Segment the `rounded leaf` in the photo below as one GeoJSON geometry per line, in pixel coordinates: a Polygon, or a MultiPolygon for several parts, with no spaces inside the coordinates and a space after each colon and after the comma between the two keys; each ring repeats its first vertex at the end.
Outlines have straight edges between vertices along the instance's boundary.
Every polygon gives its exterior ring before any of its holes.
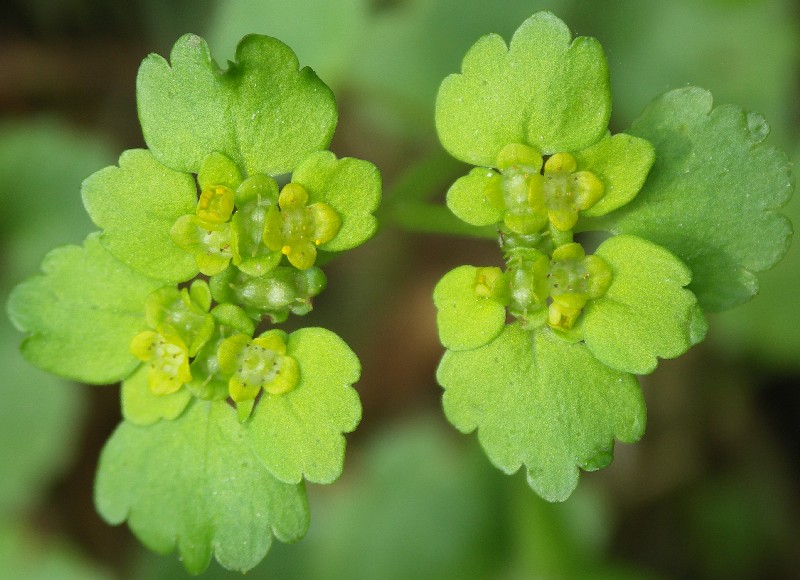
{"type": "Polygon", "coordinates": [[[495,339],[505,326],[506,310],[505,306],[490,296],[481,296],[476,291],[477,278],[480,269],[473,266],[464,265],[449,272],[438,282],[434,291],[434,303],[437,309],[437,325],[441,342],[446,348],[454,350],[467,350],[480,347],[495,339]]]}

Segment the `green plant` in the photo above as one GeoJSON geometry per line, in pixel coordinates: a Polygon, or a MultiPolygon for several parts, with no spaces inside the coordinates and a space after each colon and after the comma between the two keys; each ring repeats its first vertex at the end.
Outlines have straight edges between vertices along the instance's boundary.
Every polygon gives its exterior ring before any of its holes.
{"type": "MultiPolygon", "coordinates": [[[[202,38],[187,34],[176,43],[169,62],[153,54],[141,64],[137,87],[139,115],[148,149],[124,152],[117,166],[98,171],[83,183],[84,207],[101,231],[88,236],[83,245],[56,249],[44,260],[43,274],[19,285],[8,302],[11,319],[27,335],[21,350],[35,366],[95,385],[122,381],[123,421],[102,452],[95,494],[98,510],[111,524],[125,521],[146,546],[164,554],[176,549],[190,572],[203,571],[213,555],[224,567],[247,571],[263,558],[273,538],[293,542],[304,536],[309,521],[304,482],[331,483],[343,469],[344,437],[360,421],[360,402],[351,385],[359,379],[359,360],[336,334],[317,327],[289,333],[271,326],[308,312],[327,282],[320,266],[340,252],[358,246],[375,234],[381,178],[372,164],[326,152],[337,120],[332,92],[277,39],[246,36],[228,70],[219,70],[202,38]]],[[[711,108],[710,94],[697,88],[674,91],[655,101],[626,133],[609,135],[610,98],[605,57],[595,39],[575,39],[557,17],[540,12],[521,25],[509,47],[495,34],[483,38],[467,53],[461,73],[444,80],[436,105],[436,126],[445,148],[457,159],[477,166],[449,188],[448,207],[469,225],[457,225],[421,204],[385,215],[409,226],[442,232],[481,233],[497,228],[505,266],[462,266],[445,275],[434,291],[441,340],[448,350],[438,370],[447,416],[463,432],[475,430],[492,462],[508,473],[525,464],[531,486],[549,501],[566,499],[577,484],[578,469],[599,469],[611,462],[613,438],[634,442],[644,433],[645,409],[635,375],[654,371],[658,358],[675,358],[705,337],[704,311],[719,311],[746,301],[757,292],[754,273],[770,267],[786,252],[790,230],[787,218],[773,211],[787,201],[792,187],[786,156],[761,144],[769,129],[761,116],[732,107],[711,108]],[[601,243],[589,231],[613,234],[601,243]]]]}
{"type": "Polygon", "coordinates": [[[508,48],[498,35],[483,36],[466,54],[461,73],[449,76],[437,96],[436,123],[443,145],[454,156],[477,167],[451,185],[446,204],[462,220],[476,226],[497,225],[505,268],[462,266],[445,275],[435,290],[440,337],[447,350],[437,373],[444,390],[444,409],[451,422],[464,433],[474,430],[493,463],[508,474],[525,465],[531,487],[549,501],[565,500],[577,484],[579,469],[597,470],[612,462],[614,438],[630,443],[642,437],[647,416],[635,374],[651,374],[660,358],[676,358],[706,336],[705,312],[723,311],[751,299],[759,290],[755,273],[773,266],[787,252],[791,231],[789,220],[775,210],[787,202],[794,188],[789,163],[784,153],[761,144],[770,130],[762,116],[731,106],[713,107],[710,93],[693,87],[672,91],[654,100],[626,133],[611,135],[607,128],[611,107],[606,60],[597,40],[583,37],[573,40],[565,24],[545,11],[528,19],[516,32],[508,48]],[[589,256],[573,236],[596,243],[590,232],[611,234],[589,256]]]}

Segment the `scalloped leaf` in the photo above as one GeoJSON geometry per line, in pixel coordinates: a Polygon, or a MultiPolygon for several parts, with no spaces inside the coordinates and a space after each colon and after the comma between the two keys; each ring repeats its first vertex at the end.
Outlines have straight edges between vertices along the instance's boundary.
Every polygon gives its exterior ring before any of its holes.
{"type": "Polygon", "coordinates": [[[545,154],[582,149],[599,140],[606,133],[611,107],[607,64],[600,44],[594,38],[580,37],[573,41],[566,24],[549,12],[539,12],[525,21],[515,33],[508,48],[500,36],[492,34],[482,37],[467,53],[462,64],[462,73],[449,75],[442,83],[436,101],[436,126],[442,145],[455,157],[470,164],[492,167],[500,150],[509,143],[527,143],[545,154]]]}
{"type": "Polygon", "coordinates": [[[614,439],[632,443],[643,435],[646,421],[645,404],[635,376],[612,369],[599,362],[582,343],[569,343],[557,337],[548,329],[529,332],[515,324],[507,326],[497,339],[482,348],[466,351],[446,351],[437,372],[437,379],[444,388],[444,410],[451,423],[464,434],[478,429],[478,439],[494,465],[510,475],[525,464],[529,485],[547,501],[563,501],[571,494],[578,482],[579,469],[594,470],[607,466],[612,461],[614,439]]]}
{"type": "Polygon", "coordinates": [[[480,347],[495,339],[502,331],[505,325],[506,307],[492,298],[482,297],[476,294],[475,285],[478,268],[466,265],[458,267],[444,275],[434,289],[434,303],[437,309],[437,327],[442,345],[451,350],[467,350],[480,347]]]}
{"type": "Polygon", "coordinates": [[[258,564],[269,550],[273,536],[284,542],[296,541],[304,536],[310,520],[304,485],[289,485],[276,480],[253,453],[247,442],[249,435],[237,421],[235,410],[224,401],[210,402],[194,401],[184,414],[172,421],[162,421],[144,428],[124,421],[108,441],[101,455],[95,489],[95,503],[102,517],[112,524],[119,524],[126,520],[134,534],[151,549],[164,555],[176,549],[187,570],[195,575],[206,569],[213,555],[224,568],[245,572],[258,564]]]}
{"type": "Polygon", "coordinates": [[[321,201],[330,204],[342,220],[341,228],[333,239],[319,247],[327,251],[340,251],[353,248],[361,244],[373,236],[377,229],[377,220],[372,214],[378,208],[381,198],[381,177],[377,168],[370,162],[349,157],[338,159],[331,151],[321,151],[311,155],[300,164],[292,175],[292,181],[303,185],[309,194],[309,204],[321,201]]]}
{"type": "Polygon", "coordinates": [[[486,188],[492,176],[496,175],[494,172],[483,167],[475,167],[468,174],[457,179],[447,191],[446,200],[448,208],[460,219],[472,225],[481,226],[493,225],[503,221],[504,212],[491,205],[485,193],[486,188]]]}
{"type": "Polygon", "coordinates": [[[578,170],[590,170],[601,179],[605,188],[603,195],[592,207],[580,213],[584,216],[595,216],[604,215],[630,202],[640,190],[655,159],[654,147],[646,140],[621,133],[605,138],[588,148],[574,153],[578,163],[578,170]]]}
{"type": "Polygon", "coordinates": [[[187,388],[182,388],[170,394],[164,395],[156,395],[149,389],[148,370],[146,364],[142,366],[122,383],[121,390],[121,401],[122,413],[125,420],[133,424],[145,426],[155,423],[162,419],[172,420],[179,416],[186,408],[193,396],[187,388]]]}
{"type": "Polygon", "coordinates": [[[776,264],[787,251],[791,234],[791,224],[787,217],[775,211],[788,202],[793,190],[793,176],[785,153],[762,143],[770,129],[760,115],[729,105],[712,108],[712,94],[702,89],[690,87],[669,92],[654,101],[634,123],[629,132],[649,140],[656,148],[656,161],[643,188],[631,203],[593,225],[618,233],[628,233],[650,240],[670,250],[692,270],[693,279],[690,287],[706,311],[722,311],[748,301],[759,291],[756,274],[776,264]]]}
{"type": "Polygon", "coordinates": [[[331,483],[340,476],[344,460],[345,440],[343,434],[354,430],[361,418],[361,407],[358,395],[351,385],[359,379],[361,367],[357,357],[341,338],[334,333],[322,328],[304,328],[290,334],[287,345],[287,354],[296,359],[300,368],[300,382],[294,390],[282,395],[263,394],[255,407],[252,418],[246,425],[252,450],[276,478],[287,483],[298,483],[304,478],[315,483],[331,483]]]}
{"type": "Polygon", "coordinates": [[[606,240],[594,253],[609,264],[613,272],[611,285],[602,297],[589,302],[584,310],[583,335],[586,345],[595,357],[606,365],[625,372],[647,374],[656,369],[658,358],[676,358],[705,337],[702,312],[698,312],[696,296],[684,287],[691,282],[691,272],[680,260],[663,248],[635,236],[621,235],[606,240]]]}
{"type": "Polygon", "coordinates": [[[337,123],[336,102],[330,90],[308,66],[300,70],[296,56],[289,47],[276,39],[267,36],[249,35],[240,42],[236,51],[236,61],[222,72],[212,58],[206,42],[198,36],[189,34],[180,38],[172,49],[169,63],[159,55],[151,54],[142,62],[137,79],[137,96],[139,116],[147,145],[162,163],[176,170],[196,173],[206,155],[215,151],[227,155],[249,174],[260,173],[275,175],[292,171],[309,153],[327,148],[337,123]]]}
{"type": "Polygon", "coordinates": [[[193,278],[198,271],[193,257],[175,244],[170,237],[170,230],[180,216],[194,214],[197,201],[196,185],[191,175],[174,171],[159,163],[148,150],[137,149],[125,151],[119,158],[119,166],[110,166],[95,173],[84,181],[81,191],[85,207],[95,224],[104,230],[100,239],[105,248],[119,260],[145,275],[170,282],[180,282],[193,278]]]}
{"type": "Polygon", "coordinates": [[[146,297],[153,291],[164,286],[164,282],[143,276],[117,260],[101,246],[98,232],[86,237],[83,247],[65,246],[51,251],[42,262],[43,274],[29,279],[13,289],[8,302],[8,314],[17,328],[28,335],[20,349],[31,364],[55,374],[93,384],[109,384],[126,377],[140,362],[128,351],[131,339],[146,328],[144,306],[146,297]]]}

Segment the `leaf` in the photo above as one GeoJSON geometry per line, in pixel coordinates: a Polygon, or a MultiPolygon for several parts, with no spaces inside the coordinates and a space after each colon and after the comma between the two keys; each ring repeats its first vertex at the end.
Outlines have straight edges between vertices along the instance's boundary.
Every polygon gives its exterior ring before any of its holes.
{"type": "Polygon", "coordinates": [[[282,395],[263,395],[256,405],[251,420],[246,426],[252,451],[276,478],[287,483],[298,483],[304,478],[315,483],[331,483],[339,477],[344,459],[345,440],[342,434],[353,431],[361,419],[361,407],[357,393],[351,386],[360,377],[360,364],[356,356],[336,334],[322,328],[304,328],[289,335],[286,354],[297,360],[300,368],[300,382],[294,390],[282,395]]]}
{"type": "Polygon", "coordinates": [[[497,173],[482,167],[475,167],[468,174],[457,179],[448,190],[446,199],[448,208],[459,218],[472,225],[483,226],[496,224],[502,221],[505,213],[491,205],[485,192],[491,178],[497,173]]]}
{"type": "Polygon", "coordinates": [[[244,38],[237,47],[236,60],[227,71],[221,71],[212,59],[206,42],[196,35],[183,35],[171,51],[171,65],[159,55],[152,54],[143,61],[137,79],[138,111],[145,139],[156,158],[172,169],[196,173],[206,155],[212,152],[222,153],[236,162],[249,174],[260,173],[274,175],[292,171],[309,153],[327,148],[337,121],[336,103],[330,89],[307,67],[298,71],[298,60],[289,47],[272,37],[251,35],[244,38]]]}
{"type": "Polygon", "coordinates": [[[371,163],[360,159],[348,158],[337,159],[335,155],[328,151],[321,151],[311,155],[302,162],[292,175],[292,181],[305,187],[309,195],[309,205],[320,201],[330,205],[337,213],[342,221],[341,227],[334,239],[321,245],[320,248],[327,251],[341,251],[356,247],[374,235],[377,228],[377,219],[371,214],[379,207],[381,196],[381,177],[377,168],[371,163]]]}
{"type": "Polygon", "coordinates": [[[297,541],[305,534],[309,520],[307,501],[303,485],[289,485],[277,481],[253,454],[247,441],[248,435],[237,420],[235,410],[224,401],[204,402],[196,400],[179,418],[145,427],[123,422],[108,441],[101,455],[95,490],[95,503],[102,517],[112,524],[119,524],[127,519],[131,530],[146,546],[160,553],[168,553],[175,549],[189,572],[197,574],[206,569],[213,554],[223,567],[244,572],[255,566],[269,550],[273,535],[281,541],[297,541]]]}
{"type": "Polygon", "coordinates": [[[704,330],[693,336],[694,325],[703,323],[702,311],[698,313],[696,296],[684,288],[691,280],[691,273],[685,265],[663,248],[640,238],[623,235],[613,237],[602,243],[595,253],[609,264],[613,272],[611,285],[603,296],[588,303],[584,311],[583,335],[586,345],[595,357],[606,365],[625,372],[647,374],[655,370],[658,358],[676,358],[705,336],[704,330]]]}
{"type": "Polygon", "coordinates": [[[113,383],[127,376],[139,363],[129,351],[130,339],[146,328],[144,306],[147,295],[163,286],[163,282],[143,276],[118,261],[101,246],[98,233],[86,237],[83,247],[66,246],[53,250],[42,262],[43,274],[29,279],[13,289],[8,302],[8,313],[15,327],[29,335],[22,343],[22,352],[32,364],[55,374],[93,384],[113,383]]]}
{"type": "Polygon", "coordinates": [[[121,403],[123,416],[125,420],[133,424],[145,426],[155,423],[162,419],[172,420],[179,416],[185,409],[193,396],[187,388],[182,388],[170,394],[164,395],[156,395],[150,390],[148,378],[148,369],[146,365],[142,365],[136,372],[123,381],[121,389],[121,403]]]}
{"type": "Polygon", "coordinates": [[[119,260],[145,275],[173,283],[192,279],[198,271],[193,257],[175,244],[170,237],[170,230],[180,216],[194,214],[197,201],[196,185],[191,175],[174,171],[160,164],[148,150],[128,150],[120,156],[119,167],[110,166],[97,172],[84,181],[81,191],[85,206],[95,224],[104,230],[100,239],[105,248],[119,260]]]}
{"type": "Polygon", "coordinates": [[[597,216],[606,214],[629,203],[640,190],[655,159],[655,153],[651,144],[643,139],[620,133],[606,138],[586,149],[574,153],[580,170],[589,170],[600,178],[605,187],[603,195],[593,206],[581,212],[583,216],[597,216]]]}
{"type": "Polygon", "coordinates": [[[563,22],[548,12],[539,12],[525,21],[515,33],[508,49],[501,37],[491,34],[483,37],[467,52],[462,65],[462,74],[452,74],[443,81],[436,100],[436,126],[442,145],[455,157],[470,164],[492,167],[502,146],[512,143],[527,143],[545,154],[580,150],[599,140],[606,131],[611,109],[607,65],[602,49],[595,38],[580,37],[571,42],[571,33],[563,22]]]}
{"type": "Polygon", "coordinates": [[[644,401],[635,377],[607,367],[598,361],[582,343],[569,343],[558,338],[548,329],[531,333],[514,324],[506,327],[497,339],[485,346],[475,350],[446,352],[437,372],[437,379],[445,390],[443,401],[446,415],[456,428],[465,433],[478,429],[478,438],[493,464],[508,474],[515,473],[523,463],[528,471],[528,482],[537,493],[549,501],[563,501],[571,494],[578,482],[578,469],[595,470],[607,466],[612,460],[614,438],[624,442],[634,442],[643,435],[646,418],[644,401]]]}
{"type": "Polygon", "coordinates": [[[647,239],[665,247],[686,263],[693,273],[692,289],[705,311],[722,311],[747,301],[759,291],[755,273],[771,268],[787,252],[792,228],[787,217],[775,211],[787,202],[793,192],[793,178],[786,155],[774,148],[762,144],[769,128],[760,116],[729,105],[712,108],[711,94],[701,89],[690,87],[669,92],[653,102],[633,125],[630,132],[649,140],[656,148],[656,161],[642,190],[632,202],[594,225],[616,233],[628,233],[647,239]]]}
{"type": "Polygon", "coordinates": [[[492,298],[479,296],[475,291],[478,268],[471,266],[460,266],[444,275],[434,289],[434,302],[437,309],[437,325],[441,342],[447,348],[453,350],[469,350],[482,346],[495,339],[502,331],[505,325],[506,309],[504,305],[492,298]]]}

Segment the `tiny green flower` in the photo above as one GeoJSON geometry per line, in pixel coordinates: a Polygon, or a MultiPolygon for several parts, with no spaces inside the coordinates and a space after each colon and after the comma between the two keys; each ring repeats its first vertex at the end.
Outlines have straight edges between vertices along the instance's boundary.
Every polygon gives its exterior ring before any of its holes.
{"type": "Polygon", "coordinates": [[[269,249],[283,253],[294,267],[304,270],[313,266],[317,254],[316,247],[334,239],[341,226],[341,218],[331,206],[323,202],[318,202],[308,205],[309,197],[305,188],[297,183],[289,183],[281,190],[278,200],[278,208],[272,206],[266,218],[262,240],[269,249]]]}
{"type": "Polygon", "coordinates": [[[568,330],[572,328],[588,300],[601,297],[607,291],[612,279],[611,267],[599,256],[586,256],[583,247],[577,243],[570,243],[555,249],[549,265],[548,279],[552,301],[549,308],[548,323],[551,327],[562,330],[568,330]]]}
{"type": "Polygon", "coordinates": [[[500,172],[492,175],[485,188],[485,195],[492,206],[503,212],[503,222],[512,232],[523,235],[532,234],[539,231],[547,224],[548,216],[543,197],[542,177],[540,171],[543,162],[541,154],[535,149],[526,145],[514,143],[503,148],[498,156],[496,164],[500,172]]]}
{"type": "Polygon", "coordinates": [[[222,185],[217,185],[206,188],[202,191],[196,208],[196,215],[203,222],[219,224],[226,222],[230,219],[234,208],[234,192],[229,188],[222,185]]]}
{"type": "Polygon", "coordinates": [[[175,331],[168,326],[164,325],[156,331],[148,330],[136,335],[131,342],[130,350],[135,357],[149,365],[148,380],[150,390],[157,395],[167,395],[177,391],[192,378],[189,366],[189,352],[185,343],[175,331]]]}
{"type": "Polygon", "coordinates": [[[594,173],[584,170],[578,172],[578,163],[574,156],[568,153],[557,153],[549,158],[544,165],[543,196],[550,222],[559,230],[564,231],[571,230],[577,222],[579,211],[589,209],[604,195],[604,184],[594,173]]]}
{"type": "Polygon", "coordinates": [[[232,400],[237,403],[240,413],[240,420],[245,420],[250,414],[255,399],[263,389],[271,395],[282,395],[294,389],[299,381],[300,373],[297,361],[286,353],[286,334],[278,330],[270,330],[253,339],[243,334],[237,334],[224,340],[218,348],[217,355],[221,371],[231,375],[229,382],[229,392],[232,400]]]}
{"type": "Polygon", "coordinates": [[[153,329],[168,325],[188,346],[188,352],[190,356],[195,356],[200,349],[212,336],[214,329],[214,321],[209,311],[211,300],[211,294],[207,283],[202,280],[195,280],[189,288],[178,289],[174,287],[168,287],[160,289],[150,294],[145,303],[145,314],[148,325],[153,329]]]}
{"type": "Polygon", "coordinates": [[[264,174],[255,174],[242,182],[236,191],[235,200],[237,210],[230,223],[237,243],[232,246],[232,263],[241,270],[252,276],[264,275],[278,265],[282,256],[281,252],[271,250],[262,243],[264,227],[270,209],[277,204],[278,194],[278,186],[274,179],[264,174]]]}
{"type": "Polygon", "coordinates": [[[544,312],[548,295],[547,273],[549,261],[546,255],[536,249],[524,249],[520,248],[511,255],[505,276],[507,292],[506,303],[510,314],[521,319],[524,326],[529,327],[539,326],[544,323],[544,312]]]}
{"type": "Polygon", "coordinates": [[[194,215],[184,215],[177,220],[170,231],[170,235],[173,241],[186,252],[193,254],[198,268],[203,274],[211,276],[223,271],[231,260],[236,239],[229,223],[217,223],[205,221],[194,215]]]}

